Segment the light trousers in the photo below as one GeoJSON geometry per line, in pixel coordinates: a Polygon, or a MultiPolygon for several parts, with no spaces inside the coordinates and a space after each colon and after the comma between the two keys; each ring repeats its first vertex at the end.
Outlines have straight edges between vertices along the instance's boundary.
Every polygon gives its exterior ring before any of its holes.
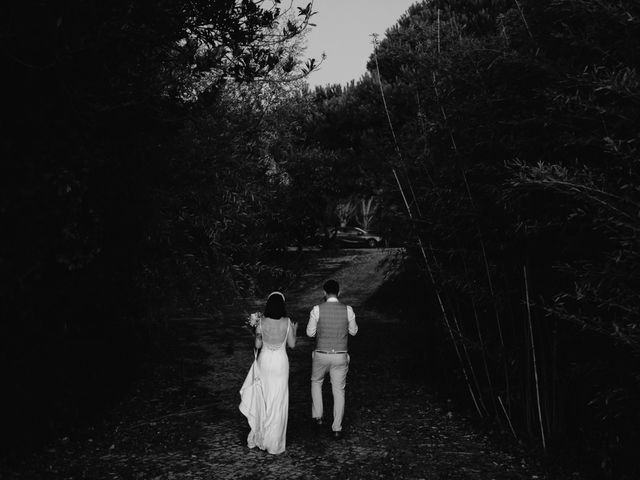
{"type": "Polygon", "coordinates": [[[311,389],[312,405],[312,418],[323,418],[323,410],[322,387],[326,374],[329,373],[333,397],[333,416],[332,431],[341,431],[345,407],[345,394],[346,380],[350,358],[348,354],[326,354],[314,351],[312,355],[311,389]]]}

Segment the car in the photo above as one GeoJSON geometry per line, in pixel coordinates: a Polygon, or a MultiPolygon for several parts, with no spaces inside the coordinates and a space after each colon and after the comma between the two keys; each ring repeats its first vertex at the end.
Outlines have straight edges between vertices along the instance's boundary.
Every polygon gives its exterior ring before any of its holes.
{"type": "Polygon", "coordinates": [[[372,248],[378,247],[383,244],[383,237],[374,233],[368,232],[360,227],[349,227],[347,228],[340,228],[335,231],[335,238],[338,242],[340,244],[344,246],[366,246],[372,248]]]}

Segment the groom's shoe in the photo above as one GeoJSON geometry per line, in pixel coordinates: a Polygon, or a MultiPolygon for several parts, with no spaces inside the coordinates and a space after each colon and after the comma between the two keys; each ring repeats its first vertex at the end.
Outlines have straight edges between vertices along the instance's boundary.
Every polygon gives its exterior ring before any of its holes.
{"type": "Polygon", "coordinates": [[[340,440],[343,438],[343,434],[342,431],[333,431],[332,434],[333,439],[336,440],[340,440]]]}
{"type": "Polygon", "coordinates": [[[313,418],[314,423],[318,426],[323,426],[324,423],[322,418],[313,418]]]}

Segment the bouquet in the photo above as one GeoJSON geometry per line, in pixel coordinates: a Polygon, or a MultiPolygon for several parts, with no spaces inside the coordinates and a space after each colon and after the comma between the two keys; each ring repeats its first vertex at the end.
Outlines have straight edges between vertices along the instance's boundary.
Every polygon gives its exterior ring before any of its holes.
{"type": "Polygon", "coordinates": [[[249,327],[253,329],[255,329],[260,321],[264,318],[264,315],[260,312],[255,312],[248,315],[248,316],[245,321],[245,324],[249,327]]]}

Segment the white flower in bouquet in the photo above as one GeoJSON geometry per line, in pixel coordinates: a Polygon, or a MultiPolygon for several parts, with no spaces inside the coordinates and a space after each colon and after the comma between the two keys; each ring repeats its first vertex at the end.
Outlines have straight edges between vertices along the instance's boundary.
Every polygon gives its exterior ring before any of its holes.
{"type": "Polygon", "coordinates": [[[255,312],[250,314],[247,318],[245,323],[250,327],[255,329],[262,318],[264,318],[263,314],[260,312],[255,312]]]}

